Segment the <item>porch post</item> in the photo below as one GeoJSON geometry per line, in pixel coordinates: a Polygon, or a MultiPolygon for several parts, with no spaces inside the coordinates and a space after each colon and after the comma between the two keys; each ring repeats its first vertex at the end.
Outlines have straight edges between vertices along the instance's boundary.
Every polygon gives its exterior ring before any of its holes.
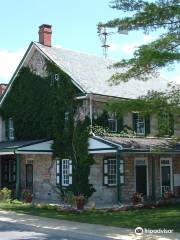
{"type": "Polygon", "coordinates": [[[121,190],[120,177],[120,151],[121,150],[117,149],[117,157],[116,155],[117,161],[117,202],[120,203],[121,203],[121,198],[122,200],[121,196],[122,198],[121,194],[121,190]]]}
{"type": "Polygon", "coordinates": [[[152,158],[152,200],[155,201],[156,199],[156,161],[153,155],[152,158]]]}
{"type": "Polygon", "coordinates": [[[18,200],[20,197],[20,186],[21,178],[21,174],[20,165],[21,167],[20,155],[17,154],[16,157],[16,187],[15,196],[18,200]]]}

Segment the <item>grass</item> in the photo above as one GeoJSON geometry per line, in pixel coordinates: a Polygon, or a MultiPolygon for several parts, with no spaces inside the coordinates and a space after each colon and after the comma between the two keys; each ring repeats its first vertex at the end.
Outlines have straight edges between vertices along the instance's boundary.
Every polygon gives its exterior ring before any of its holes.
{"type": "Polygon", "coordinates": [[[165,206],[165,207],[149,209],[144,209],[114,212],[98,210],[86,210],[82,212],[70,212],[57,210],[56,207],[45,205],[38,205],[34,206],[26,204],[19,202],[12,203],[0,203],[0,210],[9,210],[27,214],[57,219],[62,220],[67,220],[81,222],[85,223],[100,224],[108,226],[121,227],[130,228],[134,228],[140,226],[144,228],[155,229],[164,228],[168,229],[172,229],[177,232],[180,232],[180,204],[165,206]]]}

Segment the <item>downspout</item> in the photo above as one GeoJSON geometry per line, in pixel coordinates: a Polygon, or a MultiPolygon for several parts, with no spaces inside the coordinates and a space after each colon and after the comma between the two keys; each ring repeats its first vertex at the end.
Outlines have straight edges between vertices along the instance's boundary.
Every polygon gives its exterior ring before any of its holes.
{"type": "Polygon", "coordinates": [[[122,203],[121,203],[122,201],[122,192],[120,180],[120,148],[117,148],[117,156],[116,154],[117,162],[117,202],[120,206],[122,203]]]}
{"type": "Polygon", "coordinates": [[[93,119],[92,112],[92,95],[91,94],[89,95],[90,99],[89,97],[90,101],[90,133],[92,134],[93,133],[92,128],[93,121],[92,117],[93,119]]]}
{"type": "Polygon", "coordinates": [[[156,201],[156,161],[154,156],[152,156],[152,200],[155,201],[156,201]]]}
{"type": "Polygon", "coordinates": [[[21,166],[20,158],[19,154],[16,154],[15,150],[14,153],[16,157],[16,189],[15,194],[17,199],[20,199],[20,195],[21,181],[21,168],[20,170],[21,166]]]}

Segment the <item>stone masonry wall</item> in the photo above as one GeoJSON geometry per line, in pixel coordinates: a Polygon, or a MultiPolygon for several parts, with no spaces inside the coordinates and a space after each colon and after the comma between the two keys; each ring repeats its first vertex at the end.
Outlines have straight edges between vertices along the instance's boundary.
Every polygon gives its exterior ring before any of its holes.
{"type": "Polygon", "coordinates": [[[174,128],[174,134],[176,137],[180,137],[180,116],[175,115],[174,128]]]}
{"type": "MultiPolygon", "coordinates": [[[[175,173],[176,174],[180,175],[180,156],[176,155],[178,156],[173,157],[173,166],[172,164],[173,171],[172,169],[173,173],[173,178],[175,173]]],[[[178,185],[179,185],[179,186],[175,186],[174,185],[174,189],[173,189],[176,196],[180,196],[180,183],[180,178],[178,183],[179,183],[178,185]]]]}
{"type": "MultiPolygon", "coordinates": [[[[91,166],[90,175],[89,179],[91,184],[93,184],[93,187],[97,190],[93,194],[89,200],[89,202],[94,202],[98,204],[98,203],[105,204],[113,204],[117,203],[117,187],[111,187],[103,186],[103,161],[104,155],[96,154],[94,156],[95,163],[91,166]]],[[[106,157],[108,156],[107,154],[106,157]]]]}
{"type": "Polygon", "coordinates": [[[52,156],[50,155],[40,155],[36,154],[38,155],[22,155],[21,158],[21,187],[22,189],[26,188],[26,164],[27,160],[32,160],[33,162],[33,193],[35,198],[38,199],[42,200],[59,201],[58,189],[56,187],[56,166],[55,162],[52,162],[52,156]]]}
{"type": "Polygon", "coordinates": [[[37,74],[38,75],[39,75],[44,78],[45,77],[47,76],[46,70],[45,59],[39,51],[35,50],[35,51],[28,64],[28,66],[32,72],[37,74]]]}

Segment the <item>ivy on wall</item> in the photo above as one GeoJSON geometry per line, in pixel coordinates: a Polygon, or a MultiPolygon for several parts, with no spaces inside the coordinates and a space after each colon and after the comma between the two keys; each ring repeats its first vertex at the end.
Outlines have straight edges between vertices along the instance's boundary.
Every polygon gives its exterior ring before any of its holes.
{"type": "Polygon", "coordinates": [[[88,118],[81,122],[80,121],[74,122],[74,115],[80,103],[75,101],[75,97],[81,92],[76,88],[67,74],[50,62],[46,62],[47,77],[43,78],[31,72],[29,68],[26,67],[22,68],[12,85],[11,89],[6,98],[1,109],[1,112],[3,119],[13,118],[16,140],[49,139],[53,139],[54,143],[52,147],[54,155],[54,158],[70,158],[73,162],[73,185],[69,188],[76,194],[80,193],[89,197],[94,190],[88,179],[90,171],[90,167],[93,163],[93,160],[88,153],[88,139],[89,135],[88,128],[89,123],[88,118]]]}
{"type": "Polygon", "coordinates": [[[105,109],[109,112],[117,112],[117,114],[123,116],[125,113],[130,112],[137,112],[142,113],[145,117],[149,115],[155,114],[158,120],[158,136],[172,136],[174,133],[174,118],[180,115],[180,91],[178,87],[170,86],[167,92],[158,92],[152,91],[150,92],[145,96],[138,98],[140,99],[124,100],[113,102],[114,101],[107,103],[105,109]]]}

